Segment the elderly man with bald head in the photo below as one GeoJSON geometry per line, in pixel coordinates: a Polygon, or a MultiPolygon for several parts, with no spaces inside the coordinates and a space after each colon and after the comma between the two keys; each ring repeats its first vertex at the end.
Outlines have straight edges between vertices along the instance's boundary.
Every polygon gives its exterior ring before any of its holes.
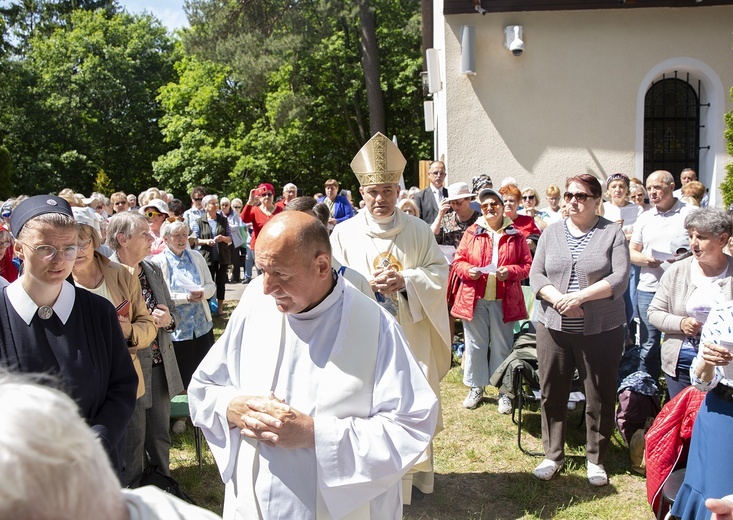
{"type": "Polygon", "coordinates": [[[659,280],[664,272],[663,264],[670,261],[674,252],[671,248],[672,241],[681,236],[686,235],[684,220],[690,210],[689,206],[674,197],[674,179],[670,171],[658,170],[649,175],[646,180],[646,187],[652,208],[640,215],[635,223],[629,246],[631,262],[641,267],[637,293],[637,298],[640,321],[640,343],[638,369],[647,372],[656,380],[661,376],[661,352],[660,348],[661,332],[652,325],[647,316],[648,308],[656,292],[659,280]]]}
{"type": "Polygon", "coordinates": [[[437,421],[437,401],[394,319],[371,299],[358,291],[331,268],[331,249],[326,229],[314,216],[292,210],[273,217],[260,233],[255,260],[262,274],[249,284],[225,331],[198,368],[188,389],[193,423],[203,429],[226,485],[224,518],[315,518],[401,519],[400,480],[429,444],[437,421]]]}

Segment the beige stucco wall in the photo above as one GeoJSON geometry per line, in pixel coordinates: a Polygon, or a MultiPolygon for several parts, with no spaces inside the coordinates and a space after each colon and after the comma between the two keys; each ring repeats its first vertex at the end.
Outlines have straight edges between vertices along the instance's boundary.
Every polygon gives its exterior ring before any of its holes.
{"type": "Polygon", "coordinates": [[[693,79],[704,76],[702,102],[714,102],[710,109],[702,108],[703,122],[710,121],[701,145],[711,144],[712,150],[701,154],[701,180],[709,185],[720,182],[728,157],[722,136],[724,112],[732,110],[729,92],[733,82],[733,6],[668,9],[640,9],[510,13],[437,17],[443,25],[436,33],[435,45],[443,59],[443,90],[435,94],[436,125],[435,157],[445,156],[450,182],[465,181],[480,173],[489,173],[496,184],[509,175],[517,178],[521,187],[531,185],[542,191],[550,183],[562,184],[568,175],[588,172],[603,178],[619,170],[641,178],[643,97],[654,70],[682,63],[693,70],[693,79]],[[476,75],[461,75],[460,26],[473,25],[476,29],[476,75]],[[515,58],[504,46],[504,26],[522,24],[526,49],[523,55],[515,58]]]}

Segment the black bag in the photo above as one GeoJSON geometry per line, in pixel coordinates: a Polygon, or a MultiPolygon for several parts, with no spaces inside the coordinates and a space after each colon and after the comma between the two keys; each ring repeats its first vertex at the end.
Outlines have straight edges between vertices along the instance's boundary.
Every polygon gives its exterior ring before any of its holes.
{"type": "Polygon", "coordinates": [[[133,479],[128,488],[132,489],[150,485],[157,487],[191,504],[196,505],[196,502],[183,490],[175,479],[162,473],[158,465],[151,465],[133,479]]]}

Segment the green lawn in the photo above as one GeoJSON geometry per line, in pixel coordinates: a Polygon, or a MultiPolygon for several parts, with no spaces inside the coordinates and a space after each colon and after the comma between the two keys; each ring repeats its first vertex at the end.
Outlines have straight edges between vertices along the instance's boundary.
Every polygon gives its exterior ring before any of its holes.
{"type": "MultiPolygon", "coordinates": [[[[496,389],[490,388],[481,406],[475,410],[466,410],[461,406],[468,389],[462,385],[460,367],[454,367],[441,384],[445,429],[435,440],[436,485],[433,495],[422,495],[415,490],[412,505],[404,507],[404,519],[469,519],[473,520],[518,519],[579,519],[650,520],[654,518],[646,501],[645,480],[631,471],[628,453],[617,433],[614,437],[606,465],[610,478],[610,485],[600,488],[590,486],[585,479],[584,428],[578,428],[580,409],[570,413],[566,467],[554,480],[547,482],[536,480],[530,472],[541,459],[522,454],[516,443],[516,427],[509,416],[496,412],[496,389]]],[[[203,449],[204,463],[203,472],[199,473],[190,427],[184,434],[174,436],[171,456],[172,474],[200,505],[221,514],[223,488],[212,456],[207,447],[203,449]]],[[[532,407],[525,416],[526,424],[523,435],[523,445],[533,451],[541,451],[539,412],[532,407]]],[[[217,335],[221,333],[222,324],[217,322],[217,335]]],[[[231,311],[234,305],[227,302],[225,309],[231,311]]]]}

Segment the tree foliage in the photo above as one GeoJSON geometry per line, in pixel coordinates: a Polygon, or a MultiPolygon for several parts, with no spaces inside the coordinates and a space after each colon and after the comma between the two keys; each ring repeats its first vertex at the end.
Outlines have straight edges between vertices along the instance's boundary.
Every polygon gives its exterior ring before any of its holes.
{"type": "MultiPolygon", "coordinates": [[[[419,74],[421,61],[419,16],[420,0],[376,0],[347,3],[336,0],[308,1],[284,0],[189,0],[185,3],[192,29],[184,35],[185,49],[202,63],[211,62],[224,66],[230,83],[236,85],[246,110],[236,129],[221,129],[214,141],[227,144],[227,165],[234,165],[225,173],[216,168],[225,166],[219,154],[211,155],[206,147],[201,154],[181,140],[165,159],[176,159],[181,167],[189,161],[203,166],[207,160],[215,162],[206,171],[215,172],[216,178],[205,180],[240,192],[261,180],[273,181],[279,185],[292,181],[309,192],[321,191],[324,179],[332,177],[353,188],[355,181],[348,166],[354,154],[371,135],[364,69],[362,63],[360,6],[370,8],[375,24],[381,73],[379,81],[385,106],[386,131],[398,136],[400,147],[414,168],[406,173],[416,175],[418,159],[429,156],[430,139],[423,131],[419,74]]],[[[175,121],[166,117],[163,121],[167,139],[172,135],[167,125],[175,121]]],[[[190,110],[187,114],[193,121],[197,119],[190,110]]],[[[162,165],[160,161],[156,165],[156,175],[162,165]]],[[[189,187],[196,182],[186,178],[189,187]]]]}
{"type": "MultiPolygon", "coordinates": [[[[725,208],[729,208],[733,203],[733,162],[726,164],[727,175],[720,186],[721,191],[725,208]]],[[[726,128],[724,132],[728,154],[733,156],[733,110],[725,114],[725,122],[726,128]]],[[[730,92],[731,100],[733,100],[733,87],[730,92]]]]}
{"type": "Polygon", "coordinates": [[[162,111],[156,100],[159,88],[173,78],[171,41],[162,25],[150,16],[133,16],[123,13],[108,17],[104,10],[90,11],[77,10],[72,13],[68,27],[58,27],[48,36],[42,33],[31,35],[26,59],[14,65],[13,83],[8,102],[10,109],[9,134],[5,142],[18,161],[14,187],[18,192],[33,193],[58,190],[66,186],[84,192],[90,192],[97,172],[103,168],[117,189],[130,190],[150,183],[153,161],[166,150],[158,124],[162,111]]]}

